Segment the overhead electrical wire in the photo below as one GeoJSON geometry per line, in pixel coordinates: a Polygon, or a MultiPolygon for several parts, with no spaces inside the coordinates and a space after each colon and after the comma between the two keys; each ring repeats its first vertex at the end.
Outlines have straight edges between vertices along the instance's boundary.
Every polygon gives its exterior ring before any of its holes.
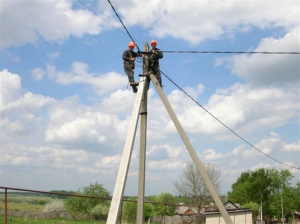
{"type": "Polygon", "coordinates": [[[113,27],[118,30],[125,35],[128,36],[127,33],[126,33],[122,30],[112,24],[104,18],[101,16],[99,14],[89,7],[84,3],[80,0],[77,1],[79,2],[84,6],[90,11],[94,13],[95,15],[99,17],[104,21],[113,27]]]}
{"type": "Polygon", "coordinates": [[[214,115],[203,106],[199,103],[192,97],[179,86],[170,78],[163,72],[161,71],[162,74],[171,82],[188,97],[204,110],[206,112],[221,124],[231,132],[247,144],[256,150],[269,158],[274,161],[282,165],[295,169],[300,170],[300,168],[286,164],[276,159],[265,153],[259,149],[251,143],[237,133],[229,127],[214,115]]]}
{"type": "Polygon", "coordinates": [[[247,51],[167,51],[163,50],[162,52],[167,53],[191,53],[208,54],[300,54],[300,52],[276,52],[258,51],[251,51],[253,52],[247,51]]]}
{"type": "Polygon", "coordinates": [[[130,34],[127,28],[126,27],[118,14],[110,1],[111,0],[107,0],[111,6],[113,10],[123,26],[127,33],[131,39],[135,44],[138,50],[139,52],[140,50],[138,46],[131,35],[130,34]]]}

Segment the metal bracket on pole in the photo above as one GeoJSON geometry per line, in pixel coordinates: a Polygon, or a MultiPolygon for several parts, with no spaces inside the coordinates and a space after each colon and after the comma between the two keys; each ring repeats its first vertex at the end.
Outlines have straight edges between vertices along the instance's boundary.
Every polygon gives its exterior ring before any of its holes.
{"type": "Polygon", "coordinates": [[[156,78],[153,74],[150,74],[150,78],[156,89],[158,93],[174,124],[186,147],[191,157],[199,172],[203,179],[219,209],[224,219],[226,224],[232,224],[232,220],[230,219],[229,215],[222,202],[220,198],[214,188],[207,174],[206,173],[205,169],[198,157],[189,140],[176,115],[171,106],[159,83],[156,78]]]}

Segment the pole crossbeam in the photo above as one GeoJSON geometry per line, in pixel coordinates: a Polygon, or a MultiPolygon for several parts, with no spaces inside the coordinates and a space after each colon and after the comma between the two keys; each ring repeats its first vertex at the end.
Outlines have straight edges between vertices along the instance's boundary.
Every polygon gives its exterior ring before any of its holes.
{"type": "MultiPolygon", "coordinates": [[[[208,188],[226,224],[233,224],[233,223],[219,196],[213,186],[207,174],[203,165],[198,157],[180,123],[168,100],[155,76],[149,71],[148,60],[149,56],[145,53],[143,61],[143,75],[140,76],[140,82],[133,110],[130,122],[126,140],[120,165],[113,195],[108,217],[107,222],[109,224],[117,224],[119,216],[128,170],[135,136],[136,132],[139,115],[141,115],[140,146],[139,176],[138,191],[138,201],[137,220],[137,224],[143,224],[144,197],[145,181],[145,162],[146,142],[147,120],[147,94],[150,80],[151,80],[174,124],[190,155],[199,172],[208,188]]],[[[145,52],[149,52],[149,47],[147,43],[144,47],[145,52]]]]}

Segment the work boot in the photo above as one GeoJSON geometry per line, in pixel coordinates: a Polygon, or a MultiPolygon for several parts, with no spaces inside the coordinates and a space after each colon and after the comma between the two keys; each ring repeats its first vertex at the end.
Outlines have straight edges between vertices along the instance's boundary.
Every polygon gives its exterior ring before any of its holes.
{"type": "Polygon", "coordinates": [[[137,89],[138,90],[136,86],[133,86],[133,93],[137,93],[137,89]]]}

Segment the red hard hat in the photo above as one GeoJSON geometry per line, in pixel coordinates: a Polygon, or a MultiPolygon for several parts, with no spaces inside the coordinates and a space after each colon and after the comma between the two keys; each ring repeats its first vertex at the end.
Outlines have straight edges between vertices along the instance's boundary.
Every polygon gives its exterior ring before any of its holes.
{"type": "Polygon", "coordinates": [[[131,42],[127,45],[130,47],[135,47],[135,43],[133,42],[131,42]]]}
{"type": "Polygon", "coordinates": [[[156,40],[152,40],[150,44],[151,44],[152,47],[153,44],[157,45],[157,44],[156,40]]]}

